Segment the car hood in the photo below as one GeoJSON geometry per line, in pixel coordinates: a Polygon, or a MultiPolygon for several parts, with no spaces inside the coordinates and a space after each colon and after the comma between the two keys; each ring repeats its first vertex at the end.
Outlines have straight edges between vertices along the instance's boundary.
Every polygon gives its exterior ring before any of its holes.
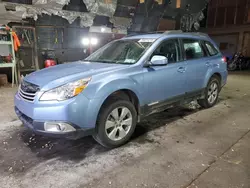
{"type": "Polygon", "coordinates": [[[31,83],[38,85],[41,88],[45,90],[60,86],[69,82],[74,81],[92,76],[98,74],[102,73],[116,70],[124,68],[129,65],[113,64],[102,63],[96,62],[78,61],[76,62],[63,64],[43,69],[39,71],[34,72],[25,77],[24,80],[31,83]]]}

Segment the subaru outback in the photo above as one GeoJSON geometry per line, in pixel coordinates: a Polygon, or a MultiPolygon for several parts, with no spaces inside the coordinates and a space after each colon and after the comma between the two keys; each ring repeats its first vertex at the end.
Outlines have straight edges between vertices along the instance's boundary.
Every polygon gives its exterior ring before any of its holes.
{"type": "Polygon", "coordinates": [[[166,32],[162,34],[152,34],[128,36],[111,42],[99,49],[84,60],[60,65],[44,69],[30,74],[23,79],[15,96],[15,111],[23,124],[38,134],[75,139],[85,136],[92,135],[94,139],[104,146],[110,148],[117,147],[127,142],[133,134],[137,123],[150,114],[162,111],[170,107],[197,100],[202,107],[207,108],[214,106],[217,102],[220,90],[226,84],[227,76],[227,66],[217,46],[206,34],[197,33],[166,32]]]}

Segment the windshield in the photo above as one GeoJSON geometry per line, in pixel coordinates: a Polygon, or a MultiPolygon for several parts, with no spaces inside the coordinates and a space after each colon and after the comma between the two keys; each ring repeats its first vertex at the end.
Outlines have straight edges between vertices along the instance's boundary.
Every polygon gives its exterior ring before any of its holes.
{"type": "Polygon", "coordinates": [[[120,40],[112,42],[106,45],[85,59],[86,61],[97,62],[107,63],[126,64],[133,64],[137,62],[147,49],[154,41],[156,39],[135,39],[131,40],[120,40]]]}

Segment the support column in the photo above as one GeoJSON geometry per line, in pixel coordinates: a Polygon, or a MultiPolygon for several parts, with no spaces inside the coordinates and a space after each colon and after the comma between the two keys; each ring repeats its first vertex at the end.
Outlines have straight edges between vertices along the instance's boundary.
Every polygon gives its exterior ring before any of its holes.
{"type": "Polygon", "coordinates": [[[237,51],[241,51],[243,46],[244,35],[244,31],[240,31],[239,36],[238,42],[237,51]]]}

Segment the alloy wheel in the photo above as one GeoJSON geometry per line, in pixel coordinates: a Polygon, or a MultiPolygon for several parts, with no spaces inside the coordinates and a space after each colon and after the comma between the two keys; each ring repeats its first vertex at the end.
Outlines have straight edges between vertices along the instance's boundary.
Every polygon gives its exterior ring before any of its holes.
{"type": "Polygon", "coordinates": [[[130,130],[132,126],[132,116],[131,112],[128,108],[124,107],[120,107],[116,108],[109,114],[105,123],[105,130],[107,137],[113,141],[117,141],[122,139],[127,135],[130,130]]]}
{"type": "Polygon", "coordinates": [[[208,101],[211,105],[212,104],[217,100],[218,94],[218,90],[219,92],[218,88],[218,84],[215,82],[211,83],[211,84],[208,91],[208,101]]]}

